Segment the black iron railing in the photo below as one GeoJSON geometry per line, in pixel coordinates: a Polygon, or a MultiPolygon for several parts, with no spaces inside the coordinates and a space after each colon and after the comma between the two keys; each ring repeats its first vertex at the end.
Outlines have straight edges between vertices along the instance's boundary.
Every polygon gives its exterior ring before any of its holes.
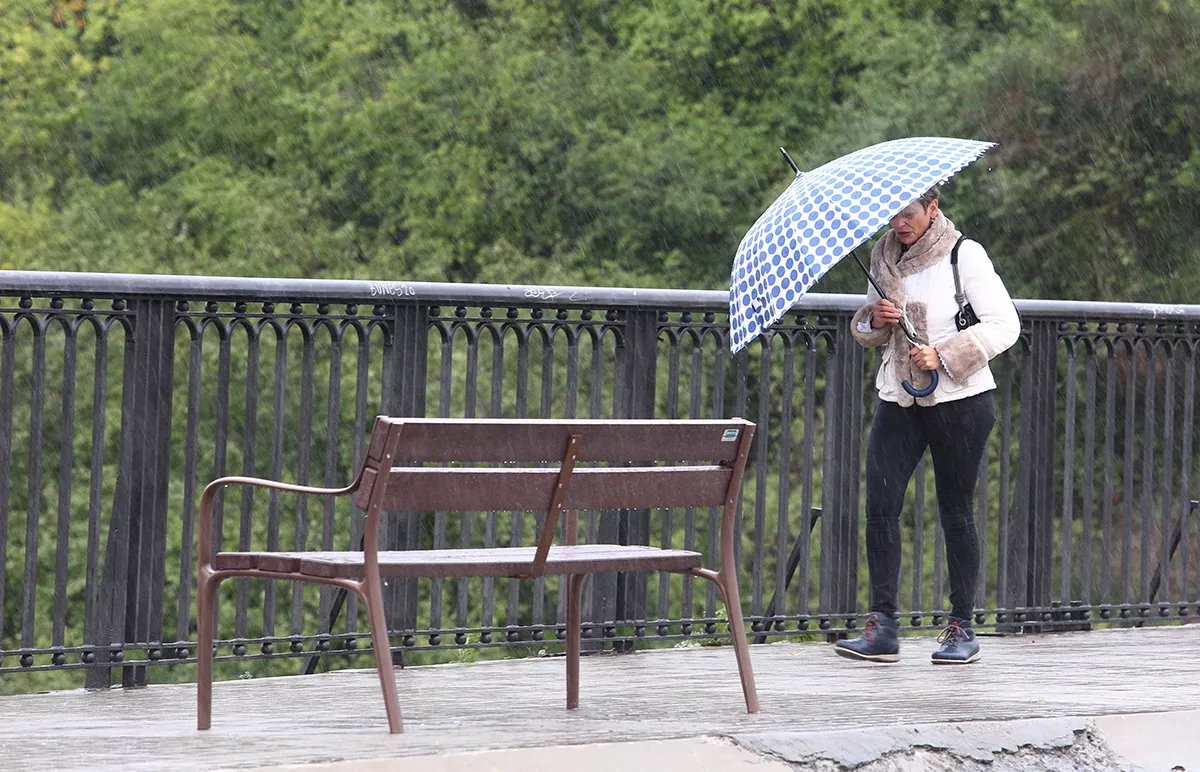
{"type": "MultiPolygon", "coordinates": [[[[757,638],[851,628],[865,608],[860,506],[864,435],[874,409],[874,359],[851,340],[847,325],[859,296],[812,295],[739,356],[728,354],[727,297],[722,292],[0,272],[0,672],[85,668],[89,686],[106,686],[115,666],[133,684],[155,663],[188,661],[194,653],[195,514],[199,491],[213,477],[236,473],[333,486],[352,477],[372,415],[556,417],[746,417],[759,425],[740,523],[743,600],[757,638]]],[[[1009,629],[1194,618],[1200,614],[1200,536],[1191,508],[1200,496],[1195,414],[1200,308],[1022,300],[1022,342],[996,360],[998,420],[978,485],[977,514],[983,548],[978,623],[1009,629]]],[[[557,578],[525,583],[493,579],[395,583],[389,588],[388,615],[398,650],[553,641],[564,616],[557,578]]],[[[355,648],[365,634],[356,603],[327,591],[244,581],[227,583],[221,609],[221,658],[279,658],[355,648]]],[[[689,578],[613,574],[588,587],[587,635],[594,640],[701,639],[723,634],[723,615],[710,586],[700,591],[689,578]]],[[[248,494],[221,502],[216,529],[226,549],[349,548],[358,544],[362,516],[346,506],[248,494]]],[[[913,484],[904,523],[906,568],[902,588],[914,627],[939,625],[947,607],[941,536],[924,463],[913,484]]],[[[529,544],[538,513],[431,513],[389,521],[392,548],[529,544]]],[[[586,513],[586,539],[710,550],[716,513],[690,511],[586,513]]]]}

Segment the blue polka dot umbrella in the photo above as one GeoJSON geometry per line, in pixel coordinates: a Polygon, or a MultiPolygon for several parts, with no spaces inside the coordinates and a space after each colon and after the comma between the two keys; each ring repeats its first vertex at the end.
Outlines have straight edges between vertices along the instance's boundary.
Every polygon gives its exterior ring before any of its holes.
{"type": "Polygon", "coordinates": [[[747,232],[738,249],[732,270],[730,299],[731,349],[735,353],[782,317],[834,264],[861,245],[901,210],[931,188],[979,158],[994,143],[951,138],[925,137],[887,141],[846,155],[807,173],[798,172],[794,181],[747,232]]]}

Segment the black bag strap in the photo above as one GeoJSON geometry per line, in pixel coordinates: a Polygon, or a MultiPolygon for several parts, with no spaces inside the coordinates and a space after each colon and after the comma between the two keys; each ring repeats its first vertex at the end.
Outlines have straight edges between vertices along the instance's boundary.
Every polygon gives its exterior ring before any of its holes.
{"type": "Polygon", "coordinates": [[[955,287],[955,297],[960,313],[964,311],[964,307],[966,304],[966,296],[961,287],[961,283],[958,266],[958,254],[960,245],[965,239],[965,235],[960,235],[953,247],[950,256],[950,260],[952,268],[955,287]]]}

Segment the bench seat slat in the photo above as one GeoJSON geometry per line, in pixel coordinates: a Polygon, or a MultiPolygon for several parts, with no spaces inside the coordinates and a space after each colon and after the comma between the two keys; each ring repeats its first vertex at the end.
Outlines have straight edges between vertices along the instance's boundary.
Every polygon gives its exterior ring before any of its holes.
{"type": "MultiPolygon", "coordinates": [[[[399,577],[454,578],[458,577],[513,576],[527,573],[532,562],[536,547],[509,547],[507,548],[395,551],[379,552],[380,576],[399,577]]],[[[684,572],[702,565],[702,554],[693,551],[657,549],[653,547],[600,544],[550,547],[544,573],[550,575],[628,571],[655,571],[684,572]]],[[[294,552],[288,553],[233,552],[217,554],[216,569],[253,569],[302,574],[327,578],[362,578],[364,574],[363,552],[294,552]]]]}

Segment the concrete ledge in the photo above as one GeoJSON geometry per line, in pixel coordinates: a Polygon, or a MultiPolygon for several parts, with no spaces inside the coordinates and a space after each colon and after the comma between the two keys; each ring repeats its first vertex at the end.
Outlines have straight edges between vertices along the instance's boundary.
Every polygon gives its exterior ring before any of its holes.
{"type": "Polygon", "coordinates": [[[255,772],[561,772],[564,768],[577,772],[809,772],[1115,772],[1200,772],[1200,744],[1191,733],[1200,725],[1200,710],[1165,713],[995,721],[974,721],[822,731],[739,734],[728,738],[707,737],[561,746],[266,767],[255,772]]]}
{"type": "Polygon", "coordinates": [[[254,772],[562,772],[567,769],[573,772],[669,772],[676,770],[691,772],[792,772],[792,768],[782,762],[761,756],[717,738],[693,738],[688,739],[581,745],[390,759],[297,765],[263,768],[254,772]]]}

